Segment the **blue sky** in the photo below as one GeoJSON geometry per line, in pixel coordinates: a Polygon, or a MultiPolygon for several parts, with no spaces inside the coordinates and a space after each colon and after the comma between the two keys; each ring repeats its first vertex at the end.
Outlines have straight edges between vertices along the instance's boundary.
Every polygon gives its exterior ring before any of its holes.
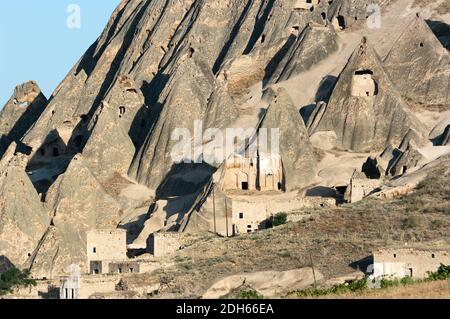
{"type": "Polygon", "coordinates": [[[120,0],[9,0],[1,2],[0,17],[0,108],[2,108],[11,95],[15,86],[29,80],[36,80],[44,93],[48,98],[71,68],[101,33],[115,7],[119,4],[120,0]],[[75,4],[81,9],[80,14],[81,19],[80,28],[70,28],[66,25],[69,18],[77,17],[72,12],[68,13],[68,9],[71,4],[75,4]]]}

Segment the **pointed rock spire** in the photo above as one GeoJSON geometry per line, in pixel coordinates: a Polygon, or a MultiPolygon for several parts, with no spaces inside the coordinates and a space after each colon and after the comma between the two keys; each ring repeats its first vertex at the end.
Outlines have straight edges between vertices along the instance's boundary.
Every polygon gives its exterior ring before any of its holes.
{"type": "Polygon", "coordinates": [[[386,73],[378,56],[364,38],[355,50],[348,63],[340,75],[326,108],[321,116],[315,116],[314,123],[310,123],[310,128],[314,128],[311,134],[317,131],[335,131],[340,147],[354,151],[360,151],[383,150],[389,143],[398,145],[410,129],[414,129],[418,136],[424,139],[427,135],[426,129],[410,110],[394,87],[390,79],[386,73]]]}
{"type": "Polygon", "coordinates": [[[450,105],[450,53],[441,44],[422,17],[416,16],[396,42],[384,61],[385,67],[392,80],[404,97],[414,102],[426,105],[450,105]]]}

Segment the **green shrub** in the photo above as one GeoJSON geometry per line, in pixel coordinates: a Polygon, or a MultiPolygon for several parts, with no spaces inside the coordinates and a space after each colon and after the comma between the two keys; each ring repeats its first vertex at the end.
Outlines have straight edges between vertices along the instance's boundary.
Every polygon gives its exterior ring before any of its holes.
{"type": "Polygon", "coordinates": [[[330,288],[326,289],[309,289],[300,291],[292,292],[300,298],[311,297],[319,297],[324,296],[330,294],[342,294],[352,292],[356,292],[365,290],[368,288],[367,283],[367,278],[362,278],[364,279],[348,281],[342,284],[336,285],[330,288]]]}
{"type": "Polygon", "coordinates": [[[272,220],[272,226],[275,227],[285,224],[286,224],[287,220],[287,213],[281,212],[275,215],[272,220]]]}
{"type": "Polygon", "coordinates": [[[14,267],[1,274],[0,279],[0,295],[4,295],[12,292],[13,287],[23,287],[36,286],[37,284],[35,280],[29,278],[30,274],[30,270],[24,270],[22,271],[14,267]]]}
{"type": "Polygon", "coordinates": [[[249,290],[247,291],[241,291],[239,294],[237,299],[264,299],[264,296],[263,296],[256,291],[254,290],[249,290]]]}
{"type": "Polygon", "coordinates": [[[448,266],[443,264],[442,263],[436,272],[427,272],[428,276],[428,280],[433,281],[441,280],[445,280],[450,278],[450,266],[448,266]]]}
{"type": "Polygon", "coordinates": [[[380,288],[384,289],[386,288],[395,287],[400,285],[400,281],[398,279],[394,279],[383,277],[380,281],[380,288]]]}

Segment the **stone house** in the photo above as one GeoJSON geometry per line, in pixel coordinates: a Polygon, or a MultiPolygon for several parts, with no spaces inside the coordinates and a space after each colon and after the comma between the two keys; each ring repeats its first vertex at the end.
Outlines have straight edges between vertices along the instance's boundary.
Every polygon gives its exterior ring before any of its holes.
{"type": "Polygon", "coordinates": [[[270,216],[267,205],[264,201],[255,201],[233,200],[232,203],[232,214],[230,222],[233,228],[232,230],[232,234],[235,235],[254,232],[265,228],[265,223],[270,216]]]}
{"type": "Polygon", "coordinates": [[[126,230],[120,229],[114,229],[112,230],[92,230],[87,232],[87,256],[90,274],[101,274],[110,272],[110,267],[115,268],[111,264],[119,262],[127,261],[126,232],[126,230]]]}
{"type": "Polygon", "coordinates": [[[403,247],[398,248],[394,247],[390,248],[379,249],[373,252],[373,276],[376,278],[383,276],[390,276],[396,278],[413,277],[411,278],[422,279],[427,277],[427,272],[437,270],[441,264],[450,265],[450,250],[448,249],[403,247]]]}
{"type": "Polygon", "coordinates": [[[372,78],[373,72],[370,70],[357,70],[353,76],[352,85],[352,96],[359,97],[371,97],[377,95],[377,85],[376,81],[372,78]]]}
{"type": "Polygon", "coordinates": [[[361,172],[355,171],[345,192],[344,199],[349,203],[354,203],[361,200],[370,194],[375,190],[381,185],[382,181],[378,179],[368,179],[365,174],[361,172]]]}

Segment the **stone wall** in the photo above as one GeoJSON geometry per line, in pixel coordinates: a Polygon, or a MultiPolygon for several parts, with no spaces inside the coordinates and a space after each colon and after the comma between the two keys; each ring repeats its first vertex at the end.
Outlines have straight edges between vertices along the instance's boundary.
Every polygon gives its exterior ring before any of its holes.
{"type": "Polygon", "coordinates": [[[156,257],[162,257],[170,255],[183,248],[185,244],[185,238],[184,234],[180,233],[170,232],[158,232],[150,235],[147,241],[147,248],[148,252],[156,257]]]}
{"type": "Polygon", "coordinates": [[[366,178],[364,174],[360,172],[355,172],[353,175],[349,185],[347,188],[345,195],[345,200],[350,203],[354,203],[361,200],[367,196],[381,185],[382,181],[378,179],[370,179],[366,178]]]}
{"type": "Polygon", "coordinates": [[[226,169],[222,189],[226,191],[229,190],[238,190],[251,191],[258,190],[260,191],[283,190],[284,186],[283,177],[282,162],[280,156],[261,156],[249,158],[241,157],[236,155],[228,160],[226,164],[226,169]]]}
{"type": "Polygon", "coordinates": [[[386,249],[379,249],[373,253],[374,263],[374,277],[387,276],[392,276],[398,278],[408,277],[417,278],[427,278],[427,271],[435,271],[439,268],[440,264],[450,265],[450,255],[449,250],[434,249],[400,248],[390,248],[386,249]]]}
{"type": "Polygon", "coordinates": [[[88,231],[87,236],[87,256],[89,261],[103,261],[126,260],[127,258],[126,235],[126,231],[121,229],[116,229],[112,230],[94,230],[88,231]]]}
{"type": "Polygon", "coordinates": [[[375,95],[376,93],[376,84],[374,80],[372,79],[372,75],[368,74],[356,74],[353,76],[352,91],[352,96],[359,97],[370,97],[375,95]]]}
{"type": "Polygon", "coordinates": [[[110,274],[114,274],[119,273],[119,274],[124,273],[139,273],[140,271],[140,264],[137,262],[129,261],[125,261],[123,262],[113,262],[109,263],[108,267],[108,271],[110,274]]]}

